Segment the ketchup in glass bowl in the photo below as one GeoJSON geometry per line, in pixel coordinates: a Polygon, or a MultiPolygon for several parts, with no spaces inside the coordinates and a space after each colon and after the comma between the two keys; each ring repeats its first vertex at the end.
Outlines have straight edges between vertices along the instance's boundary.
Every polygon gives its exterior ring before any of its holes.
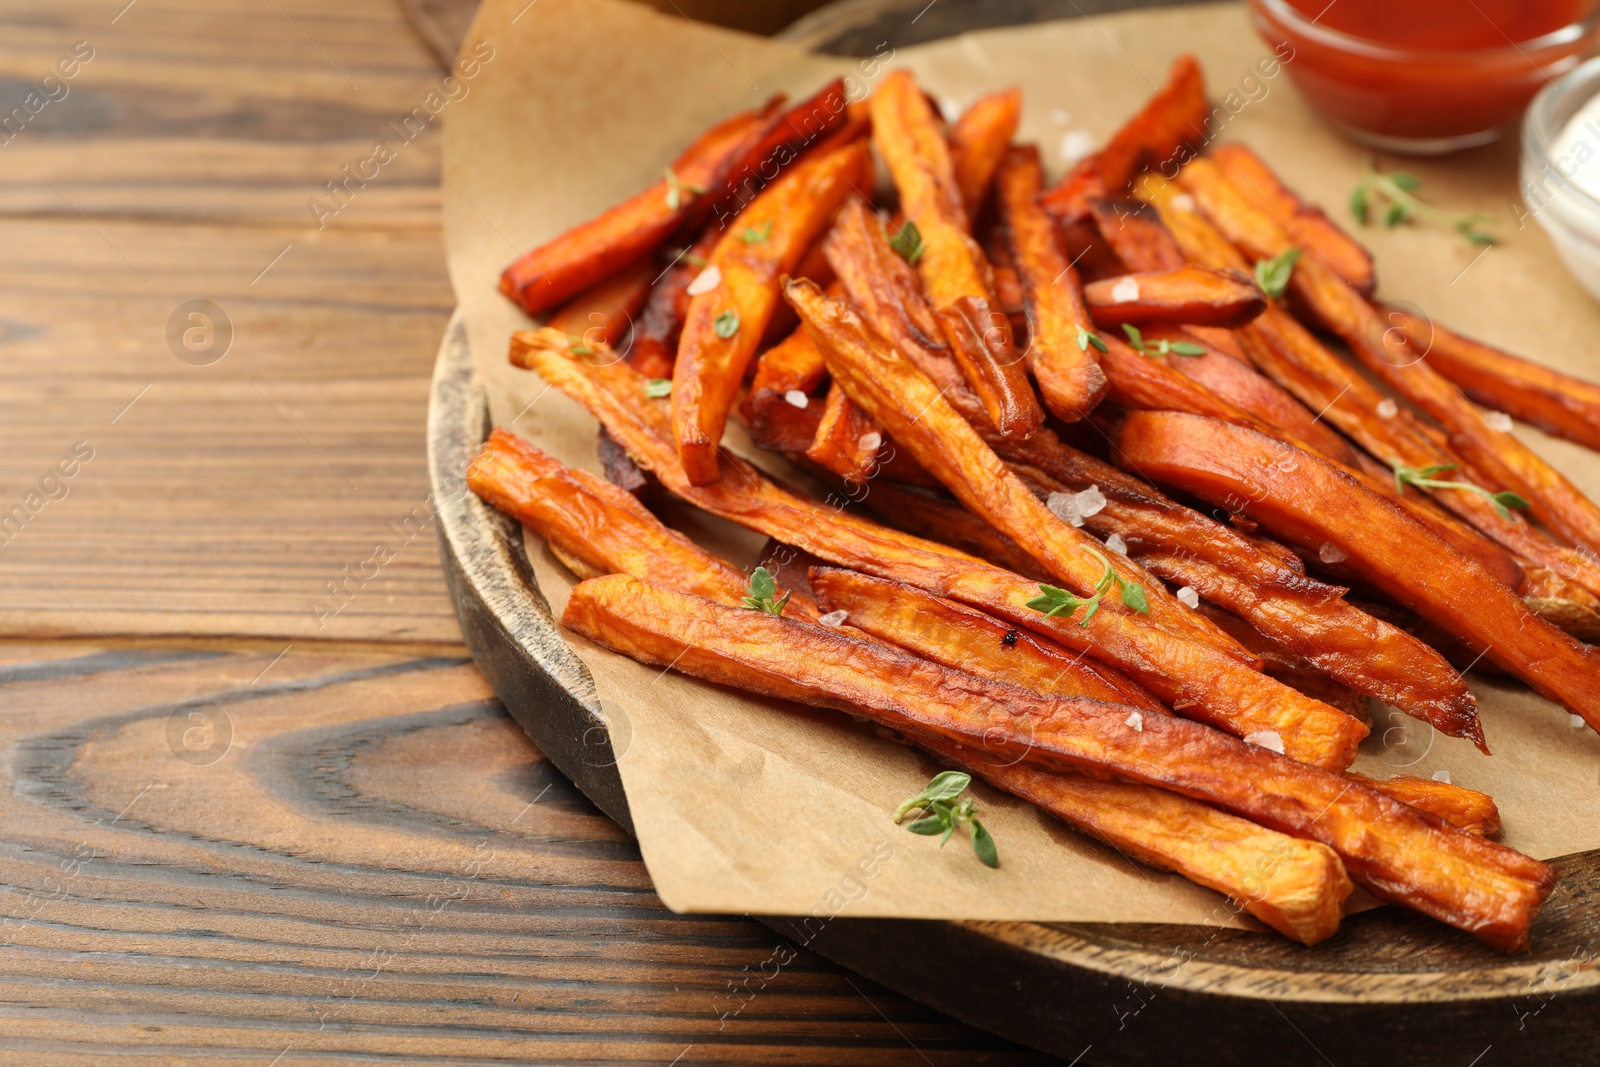
{"type": "Polygon", "coordinates": [[[1386,150],[1416,154],[1437,154],[1492,141],[1513,124],[1535,93],[1592,51],[1600,26],[1599,0],[1248,0],[1255,28],[1282,55],[1291,55],[1285,67],[1306,99],[1353,139],[1386,150]]]}

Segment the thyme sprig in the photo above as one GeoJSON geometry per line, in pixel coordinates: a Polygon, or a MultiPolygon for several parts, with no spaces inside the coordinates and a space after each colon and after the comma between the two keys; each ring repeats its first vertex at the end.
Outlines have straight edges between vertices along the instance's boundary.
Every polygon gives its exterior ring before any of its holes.
{"type": "Polygon", "coordinates": [[[1527,511],[1532,505],[1518,493],[1508,490],[1494,492],[1470,482],[1435,479],[1435,475],[1457,468],[1458,464],[1444,464],[1418,468],[1405,466],[1395,459],[1391,459],[1390,463],[1394,471],[1396,486],[1402,496],[1408,485],[1423,489],[1454,489],[1470,491],[1482,495],[1492,502],[1502,519],[1511,519],[1510,508],[1527,511]]]}
{"type": "Polygon", "coordinates": [[[1146,356],[1166,355],[1170,353],[1188,356],[1204,355],[1206,350],[1203,346],[1185,341],[1172,342],[1162,339],[1148,341],[1144,340],[1140,330],[1131,324],[1123,324],[1122,328],[1127,336],[1132,347],[1146,356]]]}
{"type": "Polygon", "coordinates": [[[781,597],[777,596],[777,588],[774,576],[763,566],[757,566],[753,572],[747,586],[746,594],[742,601],[742,607],[781,617],[793,591],[785,591],[781,597]]]}
{"type": "Polygon", "coordinates": [[[893,818],[898,826],[912,811],[920,811],[921,815],[906,827],[911,832],[927,836],[941,835],[941,848],[958,828],[964,824],[968,829],[974,851],[980,861],[990,868],[998,868],[999,862],[994,840],[978,819],[974,800],[971,796],[961,797],[972,781],[969,774],[956,771],[944,771],[934,777],[920,793],[902,803],[893,818]]]}
{"type": "Polygon", "coordinates": [[[1351,193],[1350,210],[1356,219],[1366,225],[1381,201],[1383,225],[1388,228],[1420,218],[1426,218],[1455,229],[1465,240],[1478,245],[1491,245],[1497,243],[1497,238],[1479,227],[1496,222],[1494,215],[1479,213],[1453,215],[1422,200],[1413,194],[1423,185],[1420,179],[1406,171],[1377,172],[1374,164],[1369,162],[1364,177],[1351,193]]]}
{"type": "Polygon", "coordinates": [[[1028,608],[1042,612],[1048,617],[1073,614],[1080,606],[1087,609],[1079,623],[1080,627],[1086,627],[1099,608],[1104,595],[1115,587],[1124,605],[1134,611],[1148,614],[1148,602],[1144,588],[1139,584],[1125,581],[1117,575],[1110,562],[1102,554],[1089,550],[1105,567],[1104,573],[1095,586],[1095,593],[1089,597],[1081,597],[1068,590],[1040,583],[1041,594],[1025,603],[1028,608]]]}

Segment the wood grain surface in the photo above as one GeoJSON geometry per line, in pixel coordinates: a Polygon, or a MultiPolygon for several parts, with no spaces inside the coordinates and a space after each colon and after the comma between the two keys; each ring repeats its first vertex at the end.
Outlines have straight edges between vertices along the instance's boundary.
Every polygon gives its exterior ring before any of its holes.
{"type": "Polygon", "coordinates": [[[94,53],[20,129],[0,134],[0,518],[22,505],[26,520],[0,534],[0,1064],[460,1064],[1013,1064],[1038,1060],[801,951],[753,997],[752,979],[780,945],[777,934],[750,919],[670,915],[655,897],[633,842],[556,773],[501,710],[462,647],[427,513],[424,441],[429,373],[453,300],[445,276],[439,219],[438,132],[429,128],[321,228],[306,206],[441,77],[394,0],[62,0],[49,4],[0,1],[0,117],[21,106],[80,41],[94,53]],[[233,325],[231,346],[177,357],[167,334],[175,309],[210,299],[233,325]],[[395,557],[330,615],[315,604],[381,542],[395,557]]]}

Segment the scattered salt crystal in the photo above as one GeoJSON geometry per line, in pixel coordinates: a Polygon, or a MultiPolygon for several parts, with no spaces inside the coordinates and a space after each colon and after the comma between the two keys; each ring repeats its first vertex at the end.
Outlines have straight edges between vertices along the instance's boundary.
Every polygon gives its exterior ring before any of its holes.
{"type": "Polygon", "coordinates": [[[818,622],[823,625],[833,627],[837,627],[843,624],[849,615],[846,611],[841,609],[823,615],[819,617],[818,622]]]}
{"type": "Polygon", "coordinates": [[[1447,784],[1451,784],[1451,776],[1449,770],[1441,770],[1434,772],[1431,776],[1431,780],[1447,784]]]}
{"type": "Polygon", "coordinates": [[[1092,152],[1095,144],[1093,136],[1089,131],[1081,129],[1072,129],[1063,133],[1059,150],[1061,159],[1064,163],[1074,164],[1092,152]]]}
{"type": "Polygon", "coordinates": [[[715,290],[720,284],[722,277],[720,270],[716,265],[711,265],[702,270],[693,280],[685,290],[689,296],[695,296],[715,290]]]}
{"type": "Polygon", "coordinates": [[[1110,550],[1119,554],[1127,555],[1127,545],[1123,537],[1117,533],[1113,533],[1105,541],[1106,547],[1110,550]]]}
{"type": "Polygon", "coordinates": [[[1318,549],[1318,557],[1324,564],[1336,564],[1344,561],[1347,557],[1345,553],[1336,546],[1330,543],[1325,543],[1318,549]]]}
{"type": "Polygon", "coordinates": [[[1380,417],[1387,419],[1395,417],[1398,413],[1398,404],[1391,398],[1385,398],[1377,405],[1376,410],[1380,417]]]}
{"type": "Polygon", "coordinates": [[[876,431],[872,431],[862,435],[858,440],[858,446],[864,451],[875,451],[882,443],[882,435],[876,431]]]}
{"type": "Polygon", "coordinates": [[[796,408],[801,409],[807,408],[809,404],[809,398],[806,393],[797,389],[786,391],[784,398],[787,403],[796,408]]]}
{"type": "Polygon", "coordinates": [[[1178,600],[1191,608],[1198,608],[1200,599],[1198,593],[1191,587],[1186,585],[1177,590],[1176,595],[1178,600]]]}
{"type": "Polygon", "coordinates": [[[1242,739],[1247,743],[1259,746],[1279,754],[1284,754],[1285,750],[1281,736],[1276,731],[1264,730],[1249,733],[1242,739]]]}
{"type": "Polygon", "coordinates": [[[1196,204],[1192,196],[1186,193],[1180,193],[1175,195],[1170,199],[1169,204],[1172,209],[1178,211],[1192,213],[1196,211],[1196,204]]]}
{"type": "Polygon", "coordinates": [[[950,97],[946,97],[939,100],[939,108],[942,116],[946,122],[956,122],[963,110],[961,101],[950,97]]]}
{"type": "Polygon", "coordinates": [[[1142,733],[1142,714],[1136,710],[1131,712],[1124,722],[1128,726],[1142,733]]]}
{"type": "Polygon", "coordinates": [[[1491,428],[1501,432],[1511,432],[1514,427],[1513,421],[1509,415],[1500,411],[1489,410],[1484,412],[1485,421],[1491,428]]]}
{"type": "Polygon", "coordinates": [[[1112,300],[1118,303],[1136,302],[1140,296],[1139,282],[1134,277],[1123,277],[1111,289],[1112,300]]]}
{"type": "Polygon", "coordinates": [[[1093,485],[1079,493],[1051,493],[1046,500],[1048,509],[1058,518],[1076,527],[1082,527],[1085,519],[1099,513],[1106,505],[1106,499],[1097,486],[1093,485]]]}
{"type": "Polygon", "coordinates": [[[1585,725],[1585,720],[1580,716],[1572,713],[1569,717],[1569,724],[1574,729],[1582,729],[1585,725]]]}

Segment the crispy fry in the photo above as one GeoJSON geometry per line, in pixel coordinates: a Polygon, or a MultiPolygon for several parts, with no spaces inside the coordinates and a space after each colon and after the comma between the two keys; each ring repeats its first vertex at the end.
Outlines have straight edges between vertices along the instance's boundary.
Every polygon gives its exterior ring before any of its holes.
{"type": "Polygon", "coordinates": [[[1121,193],[1135,176],[1145,169],[1158,170],[1188,156],[1193,146],[1204,144],[1209,110],[1201,67],[1192,55],[1184,54],[1175,59],[1164,84],[1151,98],[1140,112],[1116,133],[1098,156],[1098,168],[1105,187],[1115,193],[1121,193]]]}
{"type": "Polygon", "coordinates": [[[1382,898],[1401,903],[1459,927],[1505,952],[1524,947],[1532,920],[1556,881],[1553,869],[1352,782],[1171,716],[1148,715],[1133,723],[1127,707],[1078,698],[1045,697],[1020,688],[967,675],[896,650],[803,622],[725,607],[702,598],[651,587],[625,574],[584,581],[572,591],[562,624],[626,656],[705,679],[868,717],[883,726],[985,748],[1000,757],[1130,779],[1212,804],[1276,830],[1322,842],[1338,853],[1352,876],[1382,898]]]}
{"type": "Polygon", "coordinates": [[[1538,690],[1600,730],[1600,655],[1530,612],[1521,600],[1476,564],[1387,501],[1325,461],[1256,432],[1216,420],[1174,413],[1134,412],[1120,426],[1116,443],[1127,463],[1150,477],[1175,484],[1209,501],[1240,510],[1282,538],[1316,551],[1329,544],[1344,554],[1347,567],[1538,690]]]}
{"type": "Polygon", "coordinates": [[[848,397],[835,381],[830,386],[814,438],[805,452],[806,456],[826,469],[850,482],[864,482],[873,476],[877,469],[879,452],[884,439],[874,420],[848,397]]]}
{"type": "MultiPolygon", "coordinates": [[[[1224,652],[1245,655],[1235,643],[1200,619],[1130,562],[1103,557],[1095,540],[1051,514],[940,394],[937,386],[912,363],[870,331],[843,303],[827,299],[813,284],[797,279],[785,287],[786,298],[794,305],[821,348],[831,375],[927,470],[940,480],[968,509],[990,522],[1069,588],[1083,596],[1091,596],[1109,565],[1123,581],[1144,586],[1150,624],[1191,640],[1208,642],[1224,652]]],[[[1131,610],[1120,600],[1102,604],[1101,610],[1124,612],[1131,610]]]]}
{"type": "Polygon", "coordinates": [[[862,495],[860,503],[887,525],[922,538],[950,546],[1028,578],[1043,580],[1048,577],[1038,563],[1007,537],[957,503],[939,499],[910,487],[879,479],[873,482],[870,491],[862,495]]]}
{"type": "Polygon", "coordinates": [[[959,366],[1000,434],[1025,440],[1043,423],[1043,412],[1034,395],[1023,358],[1014,347],[1010,325],[988,284],[983,254],[972,237],[947,146],[931,108],[908,72],[896,71],[888,75],[872,97],[873,137],[900,193],[902,209],[916,227],[922,242],[916,265],[931,306],[959,366]]]}
{"type": "Polygon", "coordinates": [[[1013,684],[1048,695],[1078,697],[1124,704],[1161,715],[1170,714],[1148,691],[1114,672],[1078,657],[1051,639],[1018,631],[996,618],[902,583],[889,581],[836,567],[814,566],[809,577],[820,608],[825,611],[845,610],[850,625],[889,643],[902,647],[950,667],[1013,684]]]}
{"type": "Polygon", "coordinates": [[[743,407],[752,440],[761,448],[782,453],[803,453],[814,439],[821,416],[821,403],[816,394],[826,375],[822,354],[803,325],[759,357],[754,378],[743,407]]]}
{"type": "Polygon", "coordinates": [[[1041,195],[1040,204],[1064,225],[1080,222],[1090,214],[1092,200],[1107,197],[1108,191],[1102,178],[1099,154],[1093,153],[1075,162],[1056,184],[1041,195]]]}
{"type": "Polygon", "coordinates": [[[552,314],[545,324],[589,345],[602,344],[616,346],[626,336],[647,296],[656,270],[654,263],[647,259],[636,263],[575,297],[552,314]]]}
{"type": "Polygon", "coordinates": [[[687,471],[696,484],[708,484],[719,476],[718,449],[730,406],[777,302],[779,278],[794,271],[803,255],[853,190],[863,184],[871,162],[865,142],[856,142],[796,162],[752,203],[715,246],[706,269],[719,283],[692,297],[674,368],[672,398],[674,433],[687,471]]]}
{"type": "Polygon", "coordinates": [[[1037,150],[1031,146],[1013,146],[1006,154],[996,180],[998,206],[1029,313],[1030,329],[1027,356],[1047,408],[1062,421],[1077,421],[1094,408],[1106,391],[1107,381],[1095,358],[1093,346],[1081,339],[1090,325],[1075,268],[1064,258],[1057,244],[1053,220],[1037,204],[1043,173],[1037,150]]]}
{"type": "Polygon", "coordinates": [[[861,109],[851,107],[843,78],[836,78],[810,97],[781,112],[773,114],[710,189],[706,199],[697,203],[690,222],[695,228],[708,219],[712,230],[726,230],[736,214],[753,200],[765,186],[776,180],[785,168],[810,151],[827,151],[866,135],[861,109]]]}
{"type": "Polygon", "coordinates": [[[504,271],[500,283],[501,292],[521,305],[528,314],[537,315],[594,285],[656,249],[684,223],[700,194],[693,190],[706,188],[758,136],[766,118],[757,112],[742,112],[707,131],[670,166],[671,180],[664,179],[594,219],[572,229],[523,256],[504,271]]]}
{"type": "Polygon", "coordinates": [[[1235,328],[1257,317],[1266,306],[1266,299],[1253,279],[1241,272],[1187,266],[1169,271],[1135,273],[1091,282],[1084,288],[1084,299],[1096,324],[1106,328],[1152,323],[1193,324],[1235,328]]]}
{"type": "Polygon", "coordinates": [[[1366,728],[1346,715],[1262,675],[1238,657],[1194,641],[1174,637],[1140,619],[1113,610],[1097,614],[1090,628],[1066,618],[1049,617],[1024,605],[1038,592],[1038,584],[948,547],[888,529],[832,507],[789,494],[738,458],[729,459],[731,476],[709,487],[690,484],[672,447],[669,422],[658,404],[644,403],[641,379],[629,368],[601,358],[592,362],[576,360],[561,335],[541,330],[513,335],[511,361],[535,371],[590,410],[644,468],[655,474],[666,488],[699,508],[796,545],[829,562],[918,587],[980,609],[1088,655],[1138,681],[1176,711],[1241,735],[1267,729],[1280,735],[1290,756],[1315,765],[1342,769],[1350,765],[1366,728]]]}
{"type": "Polygon", "coordinates": [[[654,479],[635,464],[625,451],[602,426],[597,433],[596,452],[606,481],[628,493],[649,508],[655,485],[654,479]]]}
{"type": "Polygon", "coordinates": [[[1483,836],[1491,836],[1499,832],[1501,825],[1498,807],[1489,795],[1449,783],[1407,775],[1399,775],[1386,779],[1375,779],[1353,772],[1346,772],[1346,776],[1373,790],[1434,815],[1467,832],[1483,836]]]}
{"type": "MultiPolygon", "coordinates": [[[[1324,326],[1339,335],[1367,369],[1449,429],[1451,445],[1464,459],[1498,482],[1491,490],[1513,490],[1531,502],[1534,515],[1577,547],[1600,551],[1600,508],[1559,472],[1511,436],[1490,426],[1483,413],[1425,360],[1403,346],[1396,352],[1384,340],[1390,324],[1379,318],[1372,306],[1321,260],[1313,257],[1297,265],[1290,282],[1294,292],[1324,326]]],[[[1227,237],[1251,255],[1267,259],[1295,246],[1289,234],[1243,199],[1220,170],[1202,158],[1187,164],[1179,178],[1207,215],[1227,237]]],[[[1452,497],[1473,497],[1479,512],[1492,504],[1480,495],[1462,490],[1445,490],[1452,497]]],[[[1411,465],[1402,455],[1392,459],[1411,465]]]]}
{"type": "Polygon", "coordinates": [[[709,227],[691,246],[677,252],[660,272],[637,321],[626,359],[636,370],[650,378],[671,378],[679,339],[690,300],[686,289],[705,267],[706,260],[722,234],[709,227]]]}
{"type": "Polygon", "coordinates": [[[1502,411],[1552,434],[1600,451],[1600,385],[1552,369],[1463,336],[1432,322],[1420,323],[1402,309],[1387,307],[1381,309],[1383,317],[1402,326],[1414,346],[1427,352],[1428,363],[1480,405],[1502,411]]]}
{"type": "Polygon", "coordinates": [[[1252,150],[1239,141],[1216,146],[1209,157],[1244,197],[1294,235],[1298,245],[1324,261],[1349,284],[1363,295],[1370,296],[1377,286],[1371,253],[1335,223],[1320,209],[1305,202],[1282,182],[1252,150]]]}
{"type": "Polygon", "coordinates": [[[1021,90],[1012,88],[981,97],[968,106],[950,131],[949,145],[954,177],[965,210],[969,218],[976,216],[998,167],[1018,127],[1021,113],[1021,90]]]}

